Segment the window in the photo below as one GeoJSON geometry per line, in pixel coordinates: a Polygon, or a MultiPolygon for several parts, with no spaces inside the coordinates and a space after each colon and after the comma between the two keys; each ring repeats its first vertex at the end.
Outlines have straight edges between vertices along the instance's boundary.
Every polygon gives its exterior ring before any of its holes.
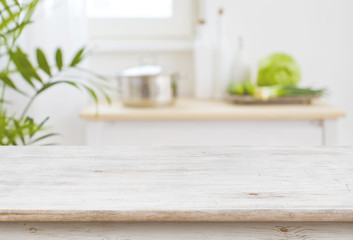
{"type": "Polygon", "coordinates": [[[104,40],[149,39],[190,39],[194,30],[193,22],[194,10],[194,0],[87,0],[87,14],[89,18],[89,33],[92,40],[104,40]]]}
{"type": "Polygon", "coordinates": [[[115,0],[88,0],[87,7],[87,13],[88,17],[93,18],[141,18],[139,19],[148,18],[156,18],[154,19],[163,18],[171,18],[173,15],[173,0],[115,0]]]}

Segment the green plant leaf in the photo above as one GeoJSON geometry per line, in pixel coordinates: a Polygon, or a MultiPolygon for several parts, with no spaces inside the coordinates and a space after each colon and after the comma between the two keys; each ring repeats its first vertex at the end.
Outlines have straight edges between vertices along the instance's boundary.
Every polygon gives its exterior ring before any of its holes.
{"type": "Polygon", "coordinates": [[[17,88],[13,81],[8,77],[9,76],[3,73],[0,73],[0,80],[4,82],[4,84],[5,84],[10,87],[16,90],[17,90],[17,88]]]}
{"type": "MultiPolygon", "coordinates": [[[[111,88],[113,87],[109,85],[101,82],[102,81],[96,81],[98,80],[93,78],[93,79],[88,76],[72,76],[71,79],[75,79],[75,81],[78,85],[83,87],[88,86],[95,92],[97,96],[100,95],[105,98],[105,99],[108,104],[112,104],[112,102],[111,97],[110,97],[108,92],[109,92],[115,88],[111,88]]],[[[92,96],[90,92],[88,92],[90,96],[92,96]]],[[[93,74],[89,74],[94,76],[96,76],[93,74]]],[[[88,91],[87,88],[86,91],[88,91]]]]}
{"type": "Polygon", "coordinates": [[[18,0],[13,0],[14,3],[18,6],[20,6],[20,2],[19,4],[18,0]]]}
{"type": "Polygon", "coordinates": [[[16,51],[10,53],[11,60],[13,61],[16,66],[17,69],[25,80],[32,86],[34,87],[34,85],[32,79],[33,78],[37,79],[39,82],[43,82],[42,80],[29,60],[27,55],[18,47],[16,51]]]}
{"type": "Polygon", "coordinates": [[[11,34],[8,39],[8,44],[6,43],[8,50],[12,50],[16,42],[20,36],[25,26],[26,25],[31,22],[30,20],[40,0],[21,1],[21,5],[18,0],[0,0],[0,3],[2,6],[0,13],[1,20],[0,23],[0,32],[4,35],[11,34]]]}
{"type": "Polygon", "coordinates": [[[8,104],[12,104],[12,102],[6,99],[0,99],[0,104],[4,103],[8,104]]]}
{"type": "Polygon", "coordinates": [[[27,145],[26,144],[24,137],[24,133],[23,132],[25,127],[20,124],[20,120],[13,119],[14,125],[19,136],[23,145],[27,145]]]}
{"type": "Polygon", "coordinates": [[[21,118],[16,118],[13,116],[8,116],[5,111],[0,111],[0,145],[19,145],[19,143],[22,145],[30,145],[36,143],[52,136],[59,135],[55,133],[49,133],[38,135],[45,130],[44,126],[49,118],[44,119],[39,125],[33,119],[29,117],[21,118]],[[37,137],[34,139],[32,138],[37,137]]]}
{"type": "Polygon", "coordinates": [[[57,49],[55,59],[56,57],[56,64],[60,72],[62,70],[63,66],[63,56],[62,51],[59,47],[59,49],[57,49]]]}
{"type": "Polygon", "coordinates": [[[13,15],[13,14],[10,7],[7,2],[6,0],[0,0],[0,2],[3,6],[3,8],[9,15],[11,18],[13,15]]]}
{"type": "Polygon", "coordinates": [[[10,78],[7,74],[3,73],[0,73],[0,81],[4,81],[2,82],[7,86],[8,86],[17,92],[23,95],[27,96],[27,94],[19,89],[18,89],[14,83],[14,81],[10,79],[10,78]]]}
{"type": "Polygon", "coordinates": [[[110,96],[108,94],[104,93],[104,97],[108,104],[111,105],[112,104],[112,100],[110,96]]]}
{"type": "Polygon", "coordinates": [[[110,80],[106,77],[100,74],[94,72],[90,70],[84,68],[76,67],[75,69],[81,72],[86,73],[95,77],[99,79],[100,80],[104,81],[108,81],[110,80]]]}
{"type": "Polygon", "coordinates": [[[38,65],[41,69],[51,77],[52,75],[51,70],[46,57],[44,53],[41,49],[37,49],[37,53],[36,51],[38,65]]]}
{"type": "Polygon", "coordinates": [[[33,127],[30,132],[30,138],[32,138],[35,133],[43,129],[43,127],[47,122],[49,119],[49,117],[45,118],[37,127],[34,123],[33,127]]]}
{"type": "Polygon", "coordinates": [[[21,11],[20,11],[18,12],[17,12],[8,16],[9,17],[3,17],[5,16],[1,15],[2,21],[0,23],[0,32],[1,32],[5,29],[9,27],[9,25],[15,21],[17,17],[19,17],[21,15],[21,11]]]}
{"type": "Polygon", "coordinates": [[[83,86],[87,91],[89,94],[93,99],[95,103],[98,103],[98,99],[97,95],[93,89],[87,86],[83,86]]]}
{"type": "Polygon", "coordinates": [[[8,28],[9,29],[2,34],[4,36],[6,36],[10,34],[15,33],[19,31],[25,27],[25,25],[27,25],[33,22],[29,21],[24,21],[24,22],[16,24],[16,26],[8,28]]]}
{"type": "Polygon", "coordinates": [[[84,58],[84,54],[85,48],[83,48],[79,50],[74,57],[70,65],[70,67],[74,67],[78,65],[84,58]]]}
{"type": "Polygon", "coordinates": [[[54,136],[59,136],[59,134],[55,133],[49,133],[51,134],[47,134],[36,139],[30,142],[31,145],[38,142],[54,136]]]}
{"type": "Polygon", "coordinates": [[[78,89],[80,89],[79,86],[75,83],[71,81],[61,80],[59,81],[57,81],[44,84],[42,88],[37,91],[37,95],[38,95],[49,88],[53,87],[53,86],[61,84],[65,84],[70,85],[78,89]]]}
{"type": "Polygon", "coordinates": [[[21,19],[22,23],[17,22],[17,30],[14,35],[13,38],[13,44],[15,47],[15,43],[21,35],[21,34],[23,30],[26,25],[32,22],[31,19],[34,13],[34,12],[38,5],[42,0],[20,1],[22,2],[20,3],[16,0],[15,3],[20,9],[20,18],[18,19],[21,19]]]}
{"type": "Polygon", "coordinates": [[[35,87],[31,77],[27,72],[22,69],[20,57],[19,59],[18,54],[14,53],[10,53],[10,57],[12,61],[13,61],[17,68],[17,69],[21,75],[25,80],[27,83],[33,87],[35,87]],[[18,66],[20,67],[17,67],[18,66]]]}

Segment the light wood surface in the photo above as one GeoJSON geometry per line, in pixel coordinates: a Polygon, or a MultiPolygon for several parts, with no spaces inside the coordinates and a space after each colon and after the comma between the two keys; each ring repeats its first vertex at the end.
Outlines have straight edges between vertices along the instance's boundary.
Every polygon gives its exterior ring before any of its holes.
{"type": "Polygon", "coordinates": [[[167,108],[128,108],[123,106],[119,101],[115,101],[112,105],[102,103],[98,105],[98,116],[97,113],[97,106],[91,105],[82,110],[80,117],[84,119],[93,120],[314,120],[335,119],[344,117],[345,113],[341,110],[326,103],[318,101],[310,105],[236,105],[222,101],[209,100],[179,99],[175,106],[167,108]]]}
{"type": "Polygon", "coordinates": [[[140,222],[159,221],[306,221],[353,221],[353,148],[339,148],[237,147],[130,147],[108,148],[64,147],[0,147],[0,221],[134,221],[140,222]]]}

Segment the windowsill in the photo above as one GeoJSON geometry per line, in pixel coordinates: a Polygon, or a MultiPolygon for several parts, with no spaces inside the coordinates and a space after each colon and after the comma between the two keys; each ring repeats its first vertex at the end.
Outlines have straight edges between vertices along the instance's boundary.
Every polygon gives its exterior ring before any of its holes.
{"type": "Polygon", "coordinates": [[[193,50],[193,41],[189,39],[170,39],[166,40],[90,40],[89,44],[93,49],[93,53],[104,53],[125,52],[141,52],[145,51],[150,52],[189,52],[193,50]]]}

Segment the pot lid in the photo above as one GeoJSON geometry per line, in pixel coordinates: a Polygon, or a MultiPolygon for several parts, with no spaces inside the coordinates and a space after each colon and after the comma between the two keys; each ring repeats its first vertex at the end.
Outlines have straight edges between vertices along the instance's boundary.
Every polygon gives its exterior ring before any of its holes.
{"type": "Polygon", "coordinates": [[[163,68],[161,66],[153,65],[141,65],[143,66],[138,66],[130,68],[127,69],[121,72],[120,76],[127,77],[134,77],[151,76],[155,76],[160,74],[163,72],[163,68]]]}

